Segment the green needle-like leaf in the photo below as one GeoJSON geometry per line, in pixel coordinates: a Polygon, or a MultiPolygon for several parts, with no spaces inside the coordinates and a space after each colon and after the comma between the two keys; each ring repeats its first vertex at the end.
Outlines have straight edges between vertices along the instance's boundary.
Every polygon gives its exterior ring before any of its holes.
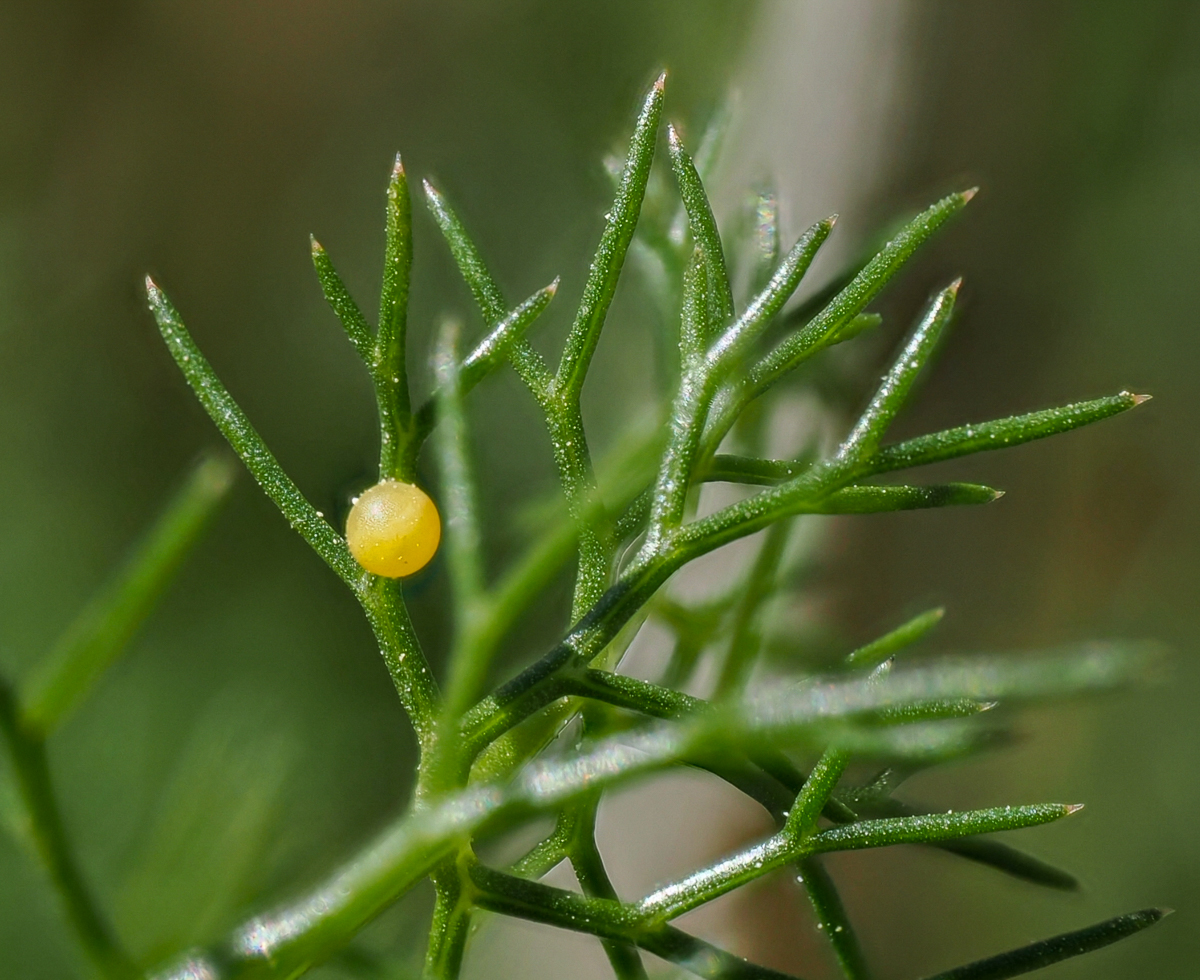
{"type": "MultiPolygon", "coordinates": [[[[845,766],[846,758],[841,752],[826,751],[816,771],[817,783],[806,795],[804,786],[783,830],[766,840],[670,884],[659,888],[636,904],[636,913],[640,921],[649,924],[661,924],[699,907],[782,866],[813,853],[807,840],[815,840],[804,833],[803,828],[813,822],[845,766]]],[[[811,786],[811,776],[805,787],[811,786]]]]}
{"type": "Polygon", "coordinates": [[[655,83],[645,100],[637,122],[615,200],[609,212],[599,246],[591,265],[578,312],[569,333],[555,381],[557,390],[578,396],[598,341],[637,222],[653,159],[666,77],[665,72],[655,83]]]}
{"type": "Polygon", "coordinates": [[[411,203],[406,176],[401,157],[397,154],[387,192],[385,257],[379,323],[380,344],[381,350],[387,351],[394,347],[403,349],[412,261],[411,203]]]}
{"type": "MultiPolygon", "coordinates": [[[[715,526],[706,524],[707,519],[684,526],[673,534],[672,558],[632,564],[596,606],[557,646],[471,709],[463,721],[464,738],[478,750],[557,697],[563,669],[587,666],[673,571],[689,560],[757,529],[761,510],[737,511],[733,520],[726,520],[724,510],[715,526]]],[[[1146,670],[1154,658],[1144,649],[1096,646],[1077,656],[1038,659],[1013,664],[1014,673],[998,672],[995,664],[977,660],[959,666],[948,660],[938,664],[936,676],[922,671],[894,672],[887,684],[868,683],[854,695],[862,701],[861,711],[887,705],[878,696],[896,694],[892,703],[964,696],[985,702],[1012,696],[1030,697],[1070,690],[1090,690],[1123,682],[1146,670]]],[[[766,496],[765,492],[749,500],[751,504],[766,496]]],[[[785,698],[783,711],[794,710],[785,698]]]]}
{"type": "Polygon", "coordinates": [[[410,415],[411,411],[406,362],[407,314],[412,258],[411,206],[406,175],[398,154],[387,193],[385,256],[378,328],[372,365],[379,409],[381,432],[380,478],[405,479],[411,481],[415,475],[409,467],[410,415]]]}
{"type": "MultiPolygon", "coordinates": [[[[558,287],[558,279],[531,296],[502,319],[489,332],[461,362],[456,370],[461,397],[464,397],[485,378],[500,367],[513,353],[515,346],[521,343],[525,334],[553,299],[558,287]]],[[[414,432],[410,445],[412,464],[415,468],[415,456],[437,423],[439,395],[436,391],[418,410],[414,417],[414,432]]]]}
{"type": "Polygon", "coordinates": [[[1150,908],[1120,916],[1074,932],[1067,933],[938,974],[926,980],[1006,980],[1101,948],[1129,937],[1155,924],[1172,911],[1167,909],[1150,908]]]}
{"type": "MultiPolygon", "coordinates": [[[[822,512],[823,498],[833,498],[821,487],[832,471],[822,470],[761,493],[670,532],[667,550],[652,550],[647,558],[640,555],[595,606],[596,613],[580,619],[576,628],[554,649],[479,704],[464,718],[469,740],[482,747],[534,711],[544,707],[562,668],[587,665],[673,572],[691,560],[756,531],[778,519],[792,514],[822,512]]],[[[951,485],[943,488],[865,488],[868,492],[850,494],[843,504],[851,512],[860,512],[874,500],[876,506],[936,506],[959,502],[985,502],[995,498],[995,491],[951,485]]]]}
{"type": "Polygon", "coordinates": [[[846,659],[847,664],[858,669],[871,669],[884,662],[896,652],[916,642],[939,624],[944,616],[945,610],[939,607],[921,613],[895,629],[873,641],[851,652],[846,659]]]}
{"type": "Polygon", "coordinates": [[[644,928],[630,922],[626,907],[616,902],[588,898],[543,884],[504,874],[476,864],[471,870],[472,881],[481,892],[480,901],[483,907],[502,913],[568,929],[586,932],[606,939],[630,942],[701,977],[721,980],[796,980],[788,975],[752,964],[670,926],[662,925],[644,928]]]}
{"type": "MultiPolygon", "coordinates": [[[[964,698],[943,698],[879,709],[872,720],[889,725],[910,725],[899,734],[858,728],[824,732],[829,740],[864,753],[941,755],[956,752],[963,746],[965,732],[942,726],[935,729],[914,723],[969,717],[987,709],[988,704],[964,698]]],[[[591,698],[655,718],[684,718],[715,709],[713,704],[663,686],[603,670],[591,669],[563,679],[562,691],[591,698]]],[[[688,756],[688,763],[714,773],[763,805],[774,816],[788,809],[796,813],[793,797],[808,782],[779,755],[759,748],[750,753],[751,764],[708,754],[688,756]]],[[[825,815],[843,822],[857,819],[854,813],[826,796],[819,804],[825,815]]],[[[894,801],[886,799],[872,803],[876,810],[887,810],[869,815],[906,815],[916,811],[894,810],[894,801]]]]}
{"type": "Polygon", "coordinates": [[[787,863],[819,853],[911,843],[925,843],[996,831],[1016,829],[1050,822],[1076,811],[1078,807],[1055,805],[1009,807],[918,817],[865,821],[844,825],[809,836],[803,833],[802,826],[813,819],[832,784],[845,766],[845,758],[832,750],[823,757],[819,786],[807,796],[803,790],[796,804],[802,815],[795,819],[795,809],[783,831],[764,841],[672,884],[660,888],[635,905],[641,922],[664,922],[707,903],[787,863]]]}
{"type": "Polygon", "coordinates": [[[809,228],[794,245],[767,284],[737,321],[719,337],[709,352],[709,360],[727,367],[749,347],[762,333],[796,290],[820,248],[830,233],[836,221],[835,215],[809,228]]]}
{"type": "MultiPolygon", "coordinates": [[[[707,125],[694,158],[695,168],[702,181],[709,181],[714,177],[720,162],[721,153],[730,130],[733,117],[731,100],[727,99],[714,112],[707,125]]],[[[688,222],[687,209],[680,200],[670,223],[639,227],[638,238],[645,239],[642,244],[635,239],[634,246],[645,244],[649,250],[655,252],[666,267],[675,269],[678,263],[673,261],[677,243],[684,242],[688,222]]],[[[673,206],[662,201],[666,188],[666,181],[656,180],[659,175],[652,171],[647,192],[647,204],[652,204],[663,216],[673,206]]],[[[619,180],[622,162],[610,156],[606,162],[614,181],[619,180]]]]}
{"type": "MultiPolygon", "coordinates": [[[[508,312],[504,297],[477,248],[458,216],[445,199],[426,179],[423,184],[428,208],[449,246],[453,257],[479,308],[486,325],[498,328],[508,312]]],[[[549,387],[551,376],[542,356],[522,337],[517,337],[508,348],[508,355],[523,381],[541,399],[549,387]]]]}
{"type": "Polygon", "coordinates": [[[343,539],[303,495],[285,472],[200,352],[168,298],[150,278],[146,282],[149,305],[169,350],[205,410],[258,483],[292,526],[329,566],[337,574],[355,591],[359,590],[362,571],[349,552],[343,539]]]}
{"type": "Polygon", "coordinates": [[[699,478],[707,482],[729,482],[749,485],[774,486],[796,477],[811,464],[811,460],[796,461],[763,459],[729,454],[719,454],[714,456],[699,478]]]}
{"type": "Polygon", "coordinates": [[[985,711],[991,710],[995,706],[994,702],[982,702],[967,698],[951,698],[911,703],[883,710],[879,714],[879,720],[887,724],[912,724],[920,722],[972,717],[985,711]]]}
{"type": "Polygon", "coordinates": [[[860,514],[951,506],[975,505],[989,503],[1002,496],[1003,492],[981,485],[965,483],[951,483],[930,486],[854,486],[845,488],[832,494],[813,506],[811,513],[836,514],[860,514]]]}
{"type": "Polygon", "coordinates": [[[861,460],[873,453],[890,425],[905,403],[921,369],[930,358],[953,313],[956,295],[961,281],[952,284],[937,295],[851,432],[838,450],[839,458],[847,460],[861,460]]]}
{"type": "MultiPolygon", "coordinates": [[[[1151,396],[1123,392],[1116,395],[992,421],[970,424],[925,435],[880,448],[865,465],[870,473],[882,473],[925,465],[982,452],[1007,448],[1055,435],[1118,415],[1150,400],[1151,396]]],[[[778,485],[800,474],[804,467],[796,462],[720,454],[713,457],[701,476],[702,480],[736,482],[757,485],[778,485]]]]}
{"type": "Polygon", "coordinates": [[[703,354],[708,338],[708,312],[706,298],[709,293],[709,270],[703,251],[697,246],[684,272],[680,324],[680,351],[682,363],[688,365],[703,354]]]}
{"type": "Polygon", "coordinates": [[[453,980],[459,976],[476,904],[459,866],[460,859],[470,859],[469,850],[448,858],[431,873],[430,878],[434,888],[435,899],[429,932],[423,977],[427,980],[453,980]]]}
{"type": "MultiPolygon", "coordinates": [[[[599,795],[581,801],[560,814],[559,823],[567,821],[573,824],[573,837],[569,851],[569,859],[584,896],[619,902],[619,897],[610,879],[595,839],[596,816],[600,799],[599,795]]],[[[617,980],[647,980],[647,972],[639,954],[633,943],[610,938],[601,940],[617,980]]],[[[593,723],[585,711],[585,730],[593,723]]]]}
{"type": "Polygon", "coordinates": [[[829,341],[870,302],[922,244],[949,218],[969,202],[976,192],[971,190],[946,197],[913,219],[803,328],[783,341],[750,370],[747,387],[749,398],[759,394],[829,341]]]}
{"type": "MultiPolygon", "coordinates": [[[[931,846],[984,865],[1026,882],[1063,891],[1077,891],[1080,887],[1079,881],[1066,871],[993,838],[965,838],[960,840],[944,841],[931,846]]],[[[859,815],[881,817],[908,816],[929,811],[910,806],[890,797],[855,799],[852,804],[859,815]]]]}
{"type": "Polygon", "coordinates": [[[733,316],[733,299],[725,257],[719,232],[703,183],[674,126],[668,124],[668,146],[674,173],[687,214],[692,237],[705,257],[708,275],[708,293],[712,323],[710,329],[723,329],[733,316]]]}
{"type": "Polygon", "coordinates": [[[930,843],[979,834],[1019,829],[1051,822],[1067,816],[1081,809],[1081,805],[1051,804],[1037,804],[1024,806],[1008,806],[969,811],[863,821],[826,830],[811,838],[810,845],[813,853],[919,843],[930,843]]]}
{"type": "Polygon", "coordinates": [[[544,876],[568,858],[568,851],[574,831],[573,826],[564,813],[559,817],[551,834],[537,843],[509,868],[509,873],[522,878],[538,879],[544,876]]]}
{"type": "Polygon", "coordinates": [[[464,393],[473,389],[482,379],[495,370],[507,359],[515,345],[519,344],[528,330],[550,303],[556,294],[560,282],[557,277],[552,283],[532,295],[500,320],[463,360],[460,369],[460,384],[464,393]]]}
{"type": "Polygon", "coordinates": [[[374,339],[372,330],[332,263],[326,251],[315,238],[310,237],[313,264],[325,298],[336,314],[347,336],[364,363],[371,367],[374,355],[374,339]]]}
{"type": "Polygon", "coordinates": [[[120,655],[157,602],[228,491],[233,479],[232,461],[223,456],[207,456],[193,470],[184,486],[178,491],[125,564],[77,616],[22,687],[20,698],[24,723],[33,730],[48,734],[89,692],[101,675],[120,655]]]}
{"type": "Polygon", "coordinates": [[[587,669],[571,680],[571,689],[574,693],[595,698],[604,702],[637,711],[652,717],[668,719],[684,717],[711,706],[707,702],[678,691],[639,679],[600,669],[587,669]]]}
{"type": "Polygon", "coordinates": [[[702,554],[757,531],[782,518],[798,514],[860,514],[990,503],[1002,494],[985,486],[961,483],[917,487],[909,486],[886,487],[864,486],[849,487],[814,500],[797,480],[757,494],[679,529],[673,539],[679,546],[689,548],[689,554],[702,554]]]}
{"type": "Polygon", "coordinates": [[[984,451],[1006,448],[1061,433],[1102,420],[1129,410],[1149,400],[1150,396],[1123,392],[1117,395],[983,423],[966,425],[908,440],[882,448],[870,460],[870,471],[878,473],[924,465],[984,451]]]}
{"type": "Polygon", "coordinates": [[[849,761],[844,753],[832,749],[826,750],[808,775],[786,820],[782,834],[797,843],[812,833],[816,827],[818,819],[830,798],[849,761]]]}
{"type": "Polygon", "coordinates": [[[426,179],[423,183],[427,206],[450,248],[451,253],[487,324],[491,325],[499,321],[508,311],[501,291],[490,272],[479,250],[470,237],[463,223],[441,193],[426,179]]]}
{"type": "Polygon", "coordinates": [[[799,862],[799,879],[804,886],[818,919],[818,927],[830,943],[846,980],[869,980],[871,975],[835,885],[828,872],[818,858],[809,858],[799,862]]]}
{"type": "Polygon", "coordinates": [[[941,849],[979,863],[988,865],[1010,876],[1032,883],[1064,891],[1078,891],[1080,886],[1078,879],[1057,867],[998,841],[982,838],[943,842],[935,846],[941,849]]]}

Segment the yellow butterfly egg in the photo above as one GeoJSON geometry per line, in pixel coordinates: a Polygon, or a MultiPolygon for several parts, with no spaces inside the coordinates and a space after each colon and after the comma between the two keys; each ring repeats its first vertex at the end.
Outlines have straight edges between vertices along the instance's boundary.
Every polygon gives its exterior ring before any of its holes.
{"type": "Polygon", "coordinates": [[[371,573],[390,578],[408,576],[420,570],[432,559],[440,543],[441,527],[439,513],[431,498],[417,486],[395,480],[385,480],[365,491],[354,503],[347,519],[346,538],[350,551],[361,566],[371,573]]]}

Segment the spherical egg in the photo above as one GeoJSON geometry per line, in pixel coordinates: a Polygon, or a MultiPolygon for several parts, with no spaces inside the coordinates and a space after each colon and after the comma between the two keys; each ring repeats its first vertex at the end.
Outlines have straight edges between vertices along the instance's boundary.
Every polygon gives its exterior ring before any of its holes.
{"type": "Polygon", "coordinates": [[[346,538],[349,549],[360,565],[368,571],[384,577],[397,578],[410,575],[420,570],[432,559],[440,543],[441,523],[437,508],[429,496],[416,485],[388,479],[364,491],[354,503],[347,519],[346,538]]]}

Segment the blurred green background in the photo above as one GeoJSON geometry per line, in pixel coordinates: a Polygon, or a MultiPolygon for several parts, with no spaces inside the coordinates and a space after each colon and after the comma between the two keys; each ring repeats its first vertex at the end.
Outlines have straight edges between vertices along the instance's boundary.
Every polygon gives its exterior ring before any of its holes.
{"type": "MultiPolygon", "coordinates": [[[[963,273],[967,311],[903,427],[907,433],[1131,388],[1157,399],[1135,415],[1063,438],[947,469],[1009,490],[1001,505],[965,514],[891,517],[837,524],[813,590],[836,633],[851,643],[933,601],[951,610],[936,642],[944,650],[1026,648],[1097,636],[1156,637],[1178,651],[1168,684],[1029,718],[1015,750],[920,782],[924,798],[949,806],[1046,799],[1086,800],[1081,818],[1027,836],[1031,849],[1081,874],[1082,896],[1048,895],[924,853],[853,855],[837,866],[882,979],[911,977],[1146,904],[1173,905],[1180,913],[1149,936],[1057,970],[1060,977],[1186,977],[1200,954],[1200,842],[1190,830],[1200,802],[1197,668],[1200,436],[1194,315],[1200,294],[1200,7],[1185,0],[1089,2],[618,0],[602,4],[540,0],[209,0],[8,0],[0,6],[0,500],[0,667],[19,678],[113,565],[215,432],[183,385],[143,307],[139,280],[148,270],[166,287],[216,368],[305,492],[331,515],[369,478],[375,448],[369,387],[321,297],[308,260],[308,232],[318,235],[363,303],[378,290],[383,186],[397,148],[412,175],[433,175],[467,218],[510,296],[523,296],[561,272],[565,284],[543,335],[552,343],[579,288],[610,192],[601,160],[625,136],[637,97],[661,65],[670,69],[669,114],[696,131],[732,84],[744,92],[719,200],[737,201],[741,180],[774,170],[784,192],[787,237],[836,207],[848,250],[870,229],[950,188],[982,184],[981,197],[880,303],[893,341],[929,290],[963,273]]],[[[87,872],[131,948],[148,957],[218,933],[240,914],[309,882],[398,810],[407,792],[413,747],[378,654],[351,598],[245,479],[131,652],[50,745],[66,817],[87,872]]],[[[548,447],[526,394],[506,376],[479,392],[476,432],[497,559],[520,541],[513,505],[552,486],[548,447]]],[[[42,876],[7,837],[0,839],[0,975],[33,979],[82,975],[42,876]]],[[[619,295],[586,408],[601,447],[645,402],[649,374],[643,298],[632,284],[619,295]]],[[[723,906],[736,951],[814,977],[830,975],[800,901],[777,882],[723,906]]],[[[413,383],[427,386],[423,352],[436,317],[471,310],[430,221],[417,216],[413,383]]],[[[512,940],[579,952],[546,975],[580,976],[598,954],[586,940],[515,929],[512,940]]],[[[415,617],[436,656],[442,632],[438,569],[416,585],[415,617]]],[[[377,943],[401,943],[416,919],[420,896],[378,925],[377,943]]],[[[562,609],[549,602],[514,649],[540,645],[561,625],[562,609]]],[[[522,975],[521,958],[468,963],[470,976],[522,975]]]]}

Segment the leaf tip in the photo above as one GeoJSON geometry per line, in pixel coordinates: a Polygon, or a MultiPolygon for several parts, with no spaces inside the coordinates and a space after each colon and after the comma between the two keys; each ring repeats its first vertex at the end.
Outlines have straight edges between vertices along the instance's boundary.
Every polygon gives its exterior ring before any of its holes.
{"type": "Polygon", "coordinates": [[[953,281],[946,289],[946,293],[952,297],[956,297],[959,290],[963,282],[963,277],[960,276],[953,281]]]}
{"type": "Polygon", "coordinates": [[[315,257],[321,254],[325,251],[314,235],[310,234],[310,245],[312,253],[315,257]]]}
{"type": "Polygon", "coordinates": [[[1063,807],[1065,816],[1070,816],[1085,808],[1085,804],[1079,803],[1077,804],[1065,804],[1063,807]]]}
{"type": "Polygon", "coordinates": [[[999,499],[1005,495],[1006,491],[1002,490],[994,489],[991,491],[992,495],[991,500],[994,501],[999,499]]]}
{"type": "Polygon", "coordinates": [[[1131,397],[1134,406],[1140,405],[1152,399],[1154,397],[1149,394],[1137,394],[1127,393],[1131,397]]]}
{"type": "Polygon", "coordinates": [[[556,276],[554,280],[545,288],[546,294],[547,292],[552,299],[555,296],[559,287],[561,280],[561,276],[556,276]]]}
{"type": "Polygon", "coordinates": [[[839,218],[839,214],[834,213],[825,220],[825,224],[830,231],[836,224],[839,218]]]}
{"type": "Polygon", "coordinates": [[[683,151],[682,141],[676,126],[672,123],[668,123],[667,132],[668,145],[672,155],[676,155],[683,151]]]}
{"type": "Polygon", "coordinates": [[[896,659],[895,655],[891,655],[872,669],[868,675],[869,679],[878,679],[883,677],[890,673],[895,664],[896,659]]]}
{"type": "Polygon", "coordinates": [[[399,179],[405,176],[405,171],[402,159],[401,154],[397,151],[392,171],[392,179],[394,180],[399,179]]]}
{"type": "Polygon", "coordinates": [[[654,84],[653,88],[655,92],[660,94],[664,91],[667,77],[667,71],[663,70],[658,77],[654,84]]]}
{"type": "Polygon", "coordinates": [[[960,192],[960,197],[963,204],[969,203],[978,192],[980,187],[976,186],[960,192]]]}

